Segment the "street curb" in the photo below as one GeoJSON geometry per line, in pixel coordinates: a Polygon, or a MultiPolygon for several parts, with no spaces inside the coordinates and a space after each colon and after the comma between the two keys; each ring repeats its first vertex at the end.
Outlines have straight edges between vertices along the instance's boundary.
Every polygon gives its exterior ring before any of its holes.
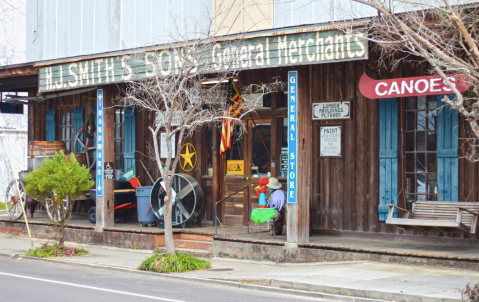
{"type": "Polygon", "coordinates": [[[343,295],[351,295],[355,297],[364,297],[364,299],[372,299],[376,301],[380,300],[409,302],[458,302],[464,300],[458,299],[454,299],[434,297],[411,295],[407,294],[384,292],[369,290],[356,289],[312,284],[291,281],[275,280],[271,280],[271,285],[275,287],[288,288],[293,288],[298,290],[320,292],[328,294],[343,295]]]}
{"type": "MultiPolygon", "coordinates": [[[[314,298],[328,299],[336,301],[349,302],[385,302],[382,299],[355,297],[346,296],[348,292],[344,295],[311,291],[300,289],[292,288],[286,284],[276,283],[278,286],[274,285],[270,286],[264,286],[249,284],[243,284],[235,282],[222,280],[201,278],[169,274],[165,274],[143,271],[121,267],[70,261],[66,261],[58,259],[50,259],[16,255],[12,255],[0,253],[0,257],[7,257],[11,259],[19,258],[27,260],[49,263],[58,263],[70,266],[87,266],[96,269],[104,269],[112,271],[132,273],[147,276],[161,277],[183,281],[189,281],[216,285],[220,285],[232,288],[237,288],[261,291],[265,292],[278,293],[314,298]]],[[[277,280],[272,280],[272,282],[277,282],[277,280]]],[[[291,286],[295,284],[287,284],[291,286]]]]}

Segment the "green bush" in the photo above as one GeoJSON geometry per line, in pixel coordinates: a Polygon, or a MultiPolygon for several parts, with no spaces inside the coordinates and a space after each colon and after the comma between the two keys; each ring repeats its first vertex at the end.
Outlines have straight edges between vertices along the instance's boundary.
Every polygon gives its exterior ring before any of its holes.
{"type": "Polygon", "coordinates": [[[69,221],[75,200],[84,192],[94,185],[94,181],[91,178],[89,169],[85,166],[81,166],[76,160],[73,154],[70,155],[70,163],[67,159],[62,150],[61,152],[55,154],[51,160],[47,158],[43,160],[42,165],[30,173],[25,178],[25,192],[34,199],[39,201],[46,210],[52,220],[58,228],[59,236],[59,246],[63,247],[64,241],[65,229],[69,221]]]}
{"type": "Polygon", "coordinates": [[[148,258],[143,261],[137,269],[141,270],[164,273],[177,272],[182,272],[196,270],[209,269],[211,266],[210,262],[205,260],[200,259],[184,253],[177,252],[175,255],[163,254],[155,254],[148,258]]]}
{"type": "Polygon", "coordinates": [[[76,256],[81,256],[89,254],[89,252],[85,250],[72,247],[61,247],[58,245],[50,245],[47,243],[36,249],[31,249],[26,252],[25,256],[29,256],[43,258],[58,257],[65,256],[69,257],[76,256]]]}
{"type": "Polygon", "coordinates": [[[0,201],[0,210],[6,210],[6,208],[5,203],[4,203],[0,201]]]}

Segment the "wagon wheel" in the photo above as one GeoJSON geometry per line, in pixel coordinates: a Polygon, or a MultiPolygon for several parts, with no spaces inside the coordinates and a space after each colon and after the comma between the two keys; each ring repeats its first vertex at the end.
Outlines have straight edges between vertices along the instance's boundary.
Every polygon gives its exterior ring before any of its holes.
{"type": "Polygon", "coordinates": [[[22,217],[23,213],[22,208],[20,201],[25,207],[26,195],[24,191],[25,183],[21,180],[12,180],[8,186],[6,192],[5,196],[6,210],[8,215],[12,220],[16,220],[22,217]],[[18,190],[17,187],[16,182],[18,182],[18,190]]]}
{"type": "Polygon", "coordinates": [[[80,152],[84,153],[86,158],[87,166],[89,169],[93,169],[95,167],[96,159],[96,146],[95,142],[96,134],[96,128],[94,124],[94,114],[92,111],[88,119],[82,126],[79,130],[76,136],[74,141],[73,150],[76,151],[80,148],[80,152]]]}
{"type": "MultiPolygon", "coordinates": [[[[55,195],[53,199],[49,198],[46,199],[44,205],[46,211],[50,219],[55,222],[60,222],[61,218],[62,211],[61,206],[55,204],[56,199],[55,195]]],[[[63,206],[63,213],[67,213],[68,210],[70,205],[68,199],[64,199],[63,206]]]]}

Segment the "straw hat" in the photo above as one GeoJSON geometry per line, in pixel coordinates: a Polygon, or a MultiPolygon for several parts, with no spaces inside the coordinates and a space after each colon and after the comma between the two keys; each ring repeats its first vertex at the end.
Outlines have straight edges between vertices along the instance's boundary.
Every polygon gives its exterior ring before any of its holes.
{"type": "Polygon", "coordinates": [[[273,177],[271,178],[270,178],[268,183],[267,186],[268,187],[274,189],[280,189],[282,188],[282,184],[279,182],[277,178],[273,177]]]}

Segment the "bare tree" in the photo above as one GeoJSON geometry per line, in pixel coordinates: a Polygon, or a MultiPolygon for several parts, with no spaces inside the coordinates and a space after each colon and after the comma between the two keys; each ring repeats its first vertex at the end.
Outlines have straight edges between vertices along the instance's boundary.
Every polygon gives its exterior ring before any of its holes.
{"type": "MultiPolygon", "coordinates": [[[[453,98],[445,97],[443,101],[462,115],[469,124],[472,130],[472,136],[469,142],[470,150],[467,158],[472,161],[479,160],[477,147],[479,140],[479,53],[477,35],[479,19],[479,5],[451,5],[450,0],[351,0],[351,1],[376,9],[379,15],[370,22],[370,34],[369,39],[375,43],[375,47],[380,53],[379,64],[394,70],[401,62],[409,60],[418,63],[427,62],[430,67],[428,72],[440,75],[444,81],[454,94],[453,98]],[[472,89],[463,93],[459,92],[455,85],[447,75],[463,73],[472,83],[472,89]]],[[[458,1],[463,3],[468,1],[458,1]]]]}
{"type": "MultiPolygon", "coordinates": [[[[119,99],[124,105],[135,105],[140,108],[146,109],[156,115],[155,124],[149,127],[153,141],[154,156],[164,183],[164,188],[167,194],[164,201],[165,240],[167,253],[171,254],[175,252],[172,229],[172,205],[173,201],[172,180],[169,176],[174,174],[177,168],[181,146],[185,139],[201,129],[206,125],[221,124],[225,114],[226,92],[227,82],[238,74],[230,68],[239,61],[237,57],[240,39],[227,46],[231,51],[228,58],[223,58],[220,63],[211,56],[212,50],[217,41],[208,34],[201,35],[196,33],[194,39],[180,37],[179,41],[188,41],[174,44],[167,50],[158,53],[134,54],[130,56],[130,65],[144,64],[148,78],[140,79],[134,73],[124,89],[119,99]],[[160,150],[158,142],[160,130],[166,132],[167,152],[166,160],[160,157],[160,150]],[[172,147],[172,139],[177,136],[176,149],[172,147]],[[177,150],[174,155],[172,150],[177,150]]],[[[231,119],[244,129],[241,117],[255,110],[262,95],[280,89],[283,84],[275,78],[272,83],[266,84],[248,85],[243,89],[243,93],[259,93],[253,101],[245,102],[241,115],[231,119]]]]}

